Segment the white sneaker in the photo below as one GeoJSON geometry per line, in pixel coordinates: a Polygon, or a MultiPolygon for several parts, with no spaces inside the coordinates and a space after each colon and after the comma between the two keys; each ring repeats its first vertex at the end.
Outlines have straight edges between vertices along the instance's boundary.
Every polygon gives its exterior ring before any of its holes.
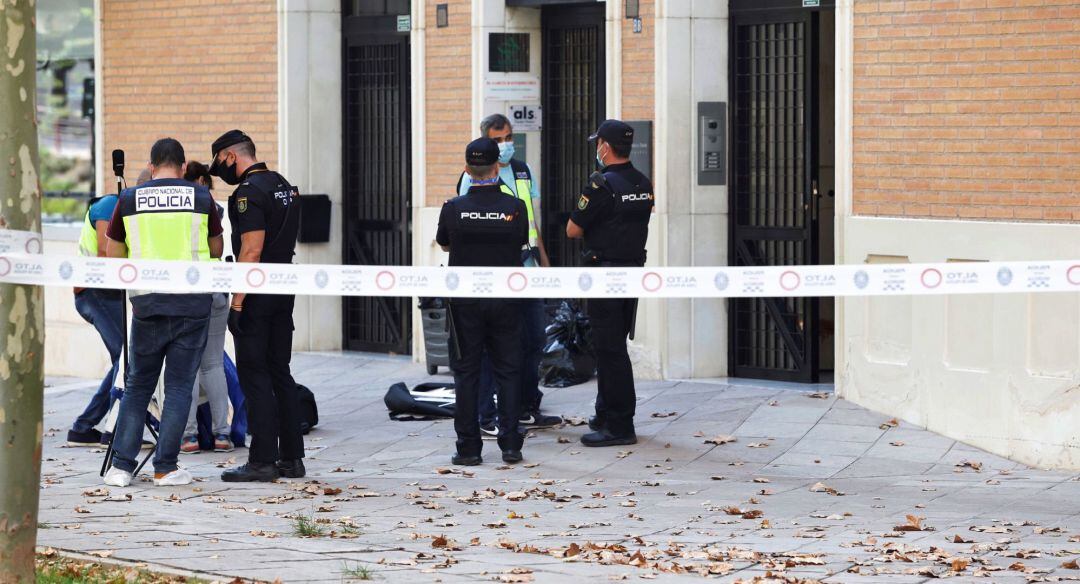
{"type": "Polygon", "coordinates": [[[194,481],[192,475],[185,469],[179,468],[171,472],[160,478],[155,477],[154,482],[155,486],[178,486],[191,484],[194,481]]]}
{"type": "Polygon", "coordinates": [[[126,487],[130,485],[133,477],[132,473],[123,470],[115,467],[110,467],[104,476],[104,483],[107,485],[117,487],[126,487]]]}

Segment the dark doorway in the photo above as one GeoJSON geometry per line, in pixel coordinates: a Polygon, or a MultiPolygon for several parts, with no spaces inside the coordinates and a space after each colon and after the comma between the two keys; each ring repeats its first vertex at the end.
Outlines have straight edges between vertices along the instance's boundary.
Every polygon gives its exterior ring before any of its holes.
{"type": "MultiPolygon", "coordinates": [[[[802,8],[799,0],[733,0],[731,7],[731,37],[730,58],[733,138],[731,160],[731,264],[739,266],[803,265],[832,263],[832,157],[833,83],[831,77],[821,75],[823,68],[832,71],[832,2],[825,0],[819,8],[802,8]]],[[[822,371],[832,370],[832,350],[823,351],[824,335],[831,341],[832,298],[758,298],[730,300],[730,368],[732,376],[807,382],[820,382],[822,371]]]]}
{"type": "Polygon", "coordinates": [[[604,4],[594,3],[589,5],[561,6],[544,6],[542,14],[543,40],[542,73],[542,103],[544,115],[542,134],[542,225],[544,241],[553,266],[576,266],[581,264],[581,242],[566,239],[565,226],[585,182],[594,169],[595,149],[586,139],[605,116],[604,4]]]}
{"type": "MultiPolygon", "coordinates": [[[[344,190],[344,263],[368,265],[409,265],[411,261],[411,139],[410,52],[408,33],[396,33],[397,18],[394,11],[403,7],[408,15],[408,3],[387,0],[373,11],[374,3],[346,2],[343,22],[344,126],[343,148],[344,190]]],[[[411,298],[346,297],[344,301],[343,337],[345,349],[406,354],[411,351],[411,298]]]]}

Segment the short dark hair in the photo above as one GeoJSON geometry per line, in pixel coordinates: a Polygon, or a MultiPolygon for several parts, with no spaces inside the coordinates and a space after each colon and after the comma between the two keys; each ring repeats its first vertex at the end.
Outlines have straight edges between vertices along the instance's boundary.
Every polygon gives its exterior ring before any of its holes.
{"type": "Polygon", "coordinates": [[[247,140],[228,147],[224,150],[230,150],[238,154],[242,154],[249,157],[254,158],[256,157],[256,149],[254,144],[251,140],[247,140]]]}
{"type": "Polygon", "coordinates": [[[167,166],[182,167],[186,161],[184,149],[180,142],[173,138],[163,138],[155,142],[151,149],[150,162],[152,166],[158,167],[167,166]]]}
{"type": "Polygon", "coordinates": [[[467,172],[472,179],[487,178],[494,174],[495,164],[490,165],[466,165],[467,172]]]}
{"type": "Polygon", "coordinates": [[[205,164],[197,161],[189,161],[187,167],[184,177],[185,180],[198,183],[201,179],[208,188],[213,189],[213,181],[208,168],[205,164]]]}
{"type": "Polygon", "coordinates": [[[489,131],[493,129],[500,130],[508,126],[513,127],[510,121],[504,114],[496,113],[487,116],[481,121],[480,128],[482,137],[487,137],[489,131]]]}
{"type": "Polygon", "coordinates": [[[613,153],[618,157],[623,158],[629,158],[632,150],[632,145],[625,145],[617,146],[609,142],[608,144],[611,148],[613,153]]]}

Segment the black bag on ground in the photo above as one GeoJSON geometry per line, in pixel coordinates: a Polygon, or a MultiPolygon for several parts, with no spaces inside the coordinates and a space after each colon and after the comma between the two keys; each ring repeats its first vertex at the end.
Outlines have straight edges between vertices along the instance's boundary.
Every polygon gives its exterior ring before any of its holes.
{"type": "Polygon", "coordinates": [[[438,418],[453,418],[455,409],[454,404],[455,396],[453,383],[421,383],[411,390],[404,383],[399,382],[390,386],[384,398],[384,402],[389,411],[389,417],[393,420],[401,421],[418,420],[428,420],[438,418]]]}
{"type": "Polygon", "coordinates": [[[596,361],[591,342],[591,330],[587,315],[581,311],[576,303],[564,300],[555,314],[553,321],[546,328],[547,341],[543,351],[540,367],[540,384],[546,387],[567,387],[589,381],[595,373],[596,361]]]}
{"type": "Polygon", "coordinates": [[[305,386],[297,384],[297,388],[301,413],[301,430],[304,435],[308,434],[318,423],[318,409],[313,392],[305,386]]]}

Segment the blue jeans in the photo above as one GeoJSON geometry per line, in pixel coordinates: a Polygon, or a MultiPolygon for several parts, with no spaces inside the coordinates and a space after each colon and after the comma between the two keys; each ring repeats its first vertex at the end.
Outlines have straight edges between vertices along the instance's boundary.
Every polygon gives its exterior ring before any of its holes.
{"type": "MultiPolygon", "coordinates": [[[[520,407],[522,415],[539,410],[543,394],[539,388],[539,367],[546,338],[545,330],[547,317],[542,299],[521,300],[522,341],[521,346],[523,356],[520,377],[521,396],[520,407]]],[[[481,360],[479,401],[478,405],[479,417],[481,425],[493,424],[497,417],[497,410],[494,400],[496,389],[491,361],[486,352],[481,360]]]]}
{"type": "Polygon", "coordinates": [[[82,318],[95,327],[109,354],[112,365],[105,375],[100,385],[83,412],[74,423],[71,429],[80,433],[88,432],[106,416],[112,404],[111,392],[114,385],[123,343],[123,298],[121,294],[110,290],[87,289],[74,296],[75,308],[82,318]]]}
{"type": "Polygon", "coordinates": [[[164,393],[157,448],[154,459],[155,473],[165,474],[176,470],[180,444],[187,420],[192,396],[192,389],[207,341],[209,314],[199,317],[159,316],[133,319],[131,330],[129,368],[126,377],[126,389],[121,402],[113,442],[114,452],[113,467],[134,473],[143,433],[145,414],[164,364],[164,393]]]}

